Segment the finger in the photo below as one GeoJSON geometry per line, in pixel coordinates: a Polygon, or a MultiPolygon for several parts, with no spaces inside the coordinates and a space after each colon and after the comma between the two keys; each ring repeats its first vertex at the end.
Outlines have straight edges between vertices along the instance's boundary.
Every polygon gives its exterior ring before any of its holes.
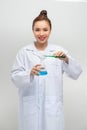
{"type": "Polygon", "coordinates": [[[34,67],[35,72],[36,71],[40,71],[41,69],[41,64],[37,65],[34,67]]]}
{"type": "Polygon", "coordinates": [[[63,52],[58,52],[56,53],[55,54],[56,58],[58,58],[62,60],[64,60],[66,58],[66,54],[63,52]]]}
{"type": "Polygon", "coordinates": [[[59,56],[60,54],[60,56],[64,55],[64,52],[60,52],[59,56]]]}
{"type": "Polygon", "coordinates": [[[65,56],[64,52],[60,51],[54,54],[56,56],[65,56]]]}
{"type": "Polygon", "coordinates": [[[54,53],[55,56],[59,56],[63,53],[59,51],[59,52],[54,53]]]}
{"type": "Polygon", "coordinates": [[[38,71],[34,70],[31,72],[35,75],[38,75],[38,71]]]}
{"type": "Polygon", "coordinates": [[[65,52],[60,52],[59,51],[58,56],[62,56],[64,53],[65,52]]]}
{"type": "Polygon", "coordinates": [[[40,64],[38,64],[34,66],[36,68],[42,65],[40,64]]]}

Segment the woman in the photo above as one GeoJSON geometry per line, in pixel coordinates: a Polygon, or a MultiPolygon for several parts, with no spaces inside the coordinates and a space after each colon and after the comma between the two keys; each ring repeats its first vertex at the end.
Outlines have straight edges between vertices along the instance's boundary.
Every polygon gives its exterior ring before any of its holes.
{"type": "Polygon", "coordinates": [[[39,15],[33,20],[32,29],[36,40],[34,43],[24,47],[19,51],[16,57],[16,59],[12,69],[12,79],[15,84],[18,88],[19,92],[19,121],[20,130],[64,130],[64,124],[63,103],[63,90],[62,92],[63,86],[63,74],[64,72],[70,77],[73,79],[77,79],[81,73],[82,71],[80,64],[74,59],[70,56],[66,50],[59,46],[58,45],[48,44],[48,40],[51,32],[52,27],[50,19],[47,16],[47,12],[46,10],[42,10],[39,15]],[[44,64],[47,72],[45,75],[40,75],[40,72],[44,70],[44,67],[40,67],[44,64]]]}

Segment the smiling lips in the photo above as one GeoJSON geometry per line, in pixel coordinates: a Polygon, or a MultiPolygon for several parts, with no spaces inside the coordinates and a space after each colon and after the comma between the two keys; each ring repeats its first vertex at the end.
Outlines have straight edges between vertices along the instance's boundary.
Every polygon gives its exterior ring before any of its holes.
{"type": "Polygon", "coordinates": [[[45,37],[40,36],[40,37],[37,38],[41,41],[43,41],[47,38],[45,37]]]}

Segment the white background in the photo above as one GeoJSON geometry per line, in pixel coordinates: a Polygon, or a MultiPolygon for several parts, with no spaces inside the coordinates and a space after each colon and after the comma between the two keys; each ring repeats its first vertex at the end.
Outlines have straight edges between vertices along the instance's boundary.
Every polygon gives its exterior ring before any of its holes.
{"type": "Polygon", "coordinates": [[[58,1],[69,2],[87,2],[87,0],[55,0],[58,1]]]}
{"type": "Polygon", "coordinates": [[[0,0],[0,130],[18,130],[18,91],[11,81],[10,76],[11,68],[13,64],[16,54],[21,47],[33,42],[34,41],[34,37],[32,31],[32,27],[31,29],[33,19],[37,16],[42,9],[46,9],[48,12],[48,17],[51,19],[53,27],[52,28],[52,32],[50,37],[49,42],[56,44],[58,44],[62,46],[69,51],[72,56],[78,60],[81,64],[83,69],[83,73],[81,75],[78,80],[73,80],[65,76],[64,77],[64,102],[65,118],[65,122],[66,130],[87,130],[87,3],[85,2],[59,2],[56,0],[43,0],[45,1],[37,0],[0,0]]]}

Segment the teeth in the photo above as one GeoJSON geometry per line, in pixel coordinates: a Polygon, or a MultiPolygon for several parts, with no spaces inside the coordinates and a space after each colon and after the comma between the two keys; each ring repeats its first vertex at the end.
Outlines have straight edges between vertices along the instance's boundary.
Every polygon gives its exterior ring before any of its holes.
{"type": "Polygon", "coordinates": [[[44,37],[40,37],[40,39],[44,39],[44,37]]]}
{"type": "Polygon", "coordinates": [[[42,40],[46,39],[43,37],[38,38],[41,40],[42,40]]]}

